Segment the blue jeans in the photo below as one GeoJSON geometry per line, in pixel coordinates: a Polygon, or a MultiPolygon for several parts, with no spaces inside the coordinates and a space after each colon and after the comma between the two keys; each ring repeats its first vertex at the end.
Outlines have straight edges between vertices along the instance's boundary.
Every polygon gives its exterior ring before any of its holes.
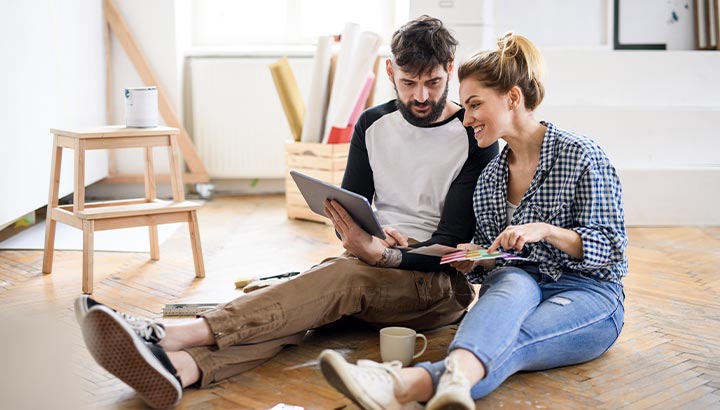
{"type": "MultiPolygon", "coordinates": [[[[473,353],[485,366],[487,376],[472,387],[471,393],[474,400],[485,396],[494,390],[507,378],[518,371],[535,371],[581,363],[597,358],[610,348],[617,339],[622,328],[624,317],[624,294],[621,285],[585,276],[564,273],[557,282],[544,275],[540,274],[535,266],[529,265],[522,269],[518,267],[503,267],[493,270],[483,283],[477,303],[473,306],[463,320],[448,350],[464,349],[473,353]]],[[[444,362],[424,362],[417,365],[429,371],[435,387],[445,368],[444,362]]]]}

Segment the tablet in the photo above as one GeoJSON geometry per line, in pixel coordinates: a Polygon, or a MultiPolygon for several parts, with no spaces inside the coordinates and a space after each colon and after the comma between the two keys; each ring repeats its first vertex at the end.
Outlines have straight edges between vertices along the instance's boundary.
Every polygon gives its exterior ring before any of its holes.
{"type": "Polygon", "coordinates": [[[367,232],[372,235],[385,240],[385,234],[378,220],[367,199],[363,196],[342,188],[338,187],[296,171],[291,170],[290,174],[294,180],[304,198],[311,210],[320,215],[325,216],[323,201],[326,199],[335,200],[341,204],[353,218],[355,222],[367,232]]]}

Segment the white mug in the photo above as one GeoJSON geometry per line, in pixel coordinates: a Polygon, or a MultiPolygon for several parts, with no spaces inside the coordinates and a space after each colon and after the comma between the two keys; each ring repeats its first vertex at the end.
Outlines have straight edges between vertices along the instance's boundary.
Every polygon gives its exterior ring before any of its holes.
{"type": "Polygon", "coordinates": [[[408,366],[412,361],[424,353],[428,344],[426,337],[412,329],[403,327],[387,327],[380,330],[380,349],[383,362],[390,362],[398,359],[404,366],[408,366]],[[424,344],[421,350],[415,355],[415,345],[418,338],[423,340],[424,344]]]}

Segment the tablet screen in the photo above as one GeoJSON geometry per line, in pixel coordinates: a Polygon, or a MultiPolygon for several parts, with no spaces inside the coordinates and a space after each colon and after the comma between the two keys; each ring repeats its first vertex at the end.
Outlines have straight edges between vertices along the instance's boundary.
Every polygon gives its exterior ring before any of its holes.
{"type": "Polygon", "coordinates": [[[374,236],[385,239],[385,234],[375,214],[366,198],[361,195],[325,182],[293,170],[290,173],[304,198],[311,210],[318,214],[325,216],[323,203],[325,199],[335,200],[341,204],[352,217],[355,222],[367,232],[374,236]]]}

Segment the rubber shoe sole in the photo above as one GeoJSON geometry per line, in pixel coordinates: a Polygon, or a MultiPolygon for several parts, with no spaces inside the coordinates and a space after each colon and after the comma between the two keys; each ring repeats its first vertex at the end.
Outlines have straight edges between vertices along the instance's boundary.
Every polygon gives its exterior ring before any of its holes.
{"type": "Polygon", "coordinates": [[[96,302],[94,303],[89,300],[90,299],[87,295],[83,295],[75,299],[74,306],[74,311],[76,319],[79,325],[82,326],[83,321],[88,312],[91,307],[89,304],[95,305],[96,302]]]}
{"type": "Polygon", "coordinates": [[[320,368],[323,375],[330,385],[350,399],[361,408],[367,410],[386,410],[374,402],[368,400],[366,392],[345,369],[349,366],[342,355],[332,350],[324,350],[319,357],[320,368]]]}
{"type": "MultiPolygon", "coordinates": [[[[433,405],[426,408],[429,410],[468,410],[468,408],[465,404],[456,402],[458,401],[447,399],[449,400],[443,400],[433,403],[433,405]]],[[[475,409],[474,405],[471,409],[475,409]]]]}
{"type": "Polygon", "coordinates": [[[93,357],[99,365],[134,389],[149,406],[158,409],[172,407],[182,398],[182,387],[174,375],[167,370],[144,343],[118,315],[106,306],[95,306],[88,311],[83,321],[82,332],[87,347],[93,357]]]}

